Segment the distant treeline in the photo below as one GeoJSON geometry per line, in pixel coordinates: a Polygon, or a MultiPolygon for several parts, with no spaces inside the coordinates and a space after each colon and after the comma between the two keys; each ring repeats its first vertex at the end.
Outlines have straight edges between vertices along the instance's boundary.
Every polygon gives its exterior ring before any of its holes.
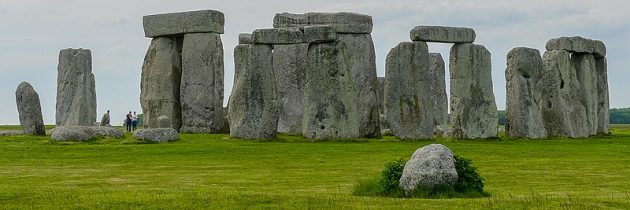
{"type": "MultiPolygon", "coordinates": [[[[612,124],[630,124],[630,108],[614,108],[609,110],[609,123],[612,124]]],[[[499,125],[505,125],[505,110],[499,110],[499,125]]]]}

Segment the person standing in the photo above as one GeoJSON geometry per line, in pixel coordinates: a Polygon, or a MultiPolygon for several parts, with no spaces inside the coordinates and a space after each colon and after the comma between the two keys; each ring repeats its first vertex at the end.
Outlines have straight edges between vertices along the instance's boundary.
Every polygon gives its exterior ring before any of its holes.
{"type": "Polygon", "coordinates": [[[126,127],[128,132],[131,132],[132,124],[131,126],[132,122],[132,113],[130,110],[129,112],[126,116],[126,120],[125,121],[126,127]]]}
{"type": "Polygon", "coordinates": [[[138,124],[136,112],[134,111],[131,119],[132,129],[134,132],[137,128],[137,122],[138,124]]]}
{"type": "Polygon", "coordinates": [[[103,126],[110,126],[110,110],[107,110],[107,113],[104,114],[101,121],[100,125],[103,126]]]}

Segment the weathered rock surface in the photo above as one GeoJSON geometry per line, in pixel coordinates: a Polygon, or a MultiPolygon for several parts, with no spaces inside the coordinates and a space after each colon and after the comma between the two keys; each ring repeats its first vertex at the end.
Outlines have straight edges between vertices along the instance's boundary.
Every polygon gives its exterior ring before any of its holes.
{"type": "Polygon", "coordinates": [[[144,115],[144,126],[150,128],[158,128],[159,126],[157,118],[162,115],[168,116],[172,121],[172,128],[178,130],[181,125],[181,111],[180,94],[181,76],[182,72],[181,67],[181,59],[180,54],[182,46],[182,39],[174,38],[159,37],[153,39],[145,57],[144,63],[142,68],[141,85],[141,95],[140,100],[144,115]]]}
{"type": "Polygon", "coordinates": [[[542,100],[542,86],[543,64],[539,50],[521,47],[511,49],[507,56],[507,68],[505,73],[507,84],[507,96],[506,119],[505,127],[507,134],[512,137],[537,139],[538,138],[546,138],[547,134],[545,129],[541,112],[542,100]]]}
{"type": "Polygon", "coordinates": [[[452,136],[452,130],[450,126],[446,125],[437,125],[434,131],[434,136],[445,138],[453,137],[452,136]]]}
{"type": "Polygon", "coordinates": [[[598,96],[597,101],[598,106],[597,107],[597,121],[598,123],[597,134],[609,134],[609,93],[607,71],[607,62],[606,58],[600,58],[596,60],[597,87],[598,96]]]}
{"type": "Polygon", "coordinates": [[[43,120],[40,101],[38,93],[34,89],[28,82],[23,82],[19,84],[16,90],[16,102],[19,116],[20,124],[22,128],[24,134],[31,135],[46,135],[43,120]]]}
{"type": "Polygon", "coordinates": [[[301,134],[302,130],[303,101],[306,69],[306,57],[309,44],[298,44],[294,45],[278,45],[274,47],[273,54],[273,67],[278,95],[279,105],[279,109],[278,132],[282,133],[301,134]]]}
{"type": "Polygon", "coordinates": [[[411,158],[405,165],[400,182],[400,186],[406,193],[410,193],[419,186],[431,189],[443,185],[449,185],[453,186],[457,183],[458,175],[455,166],[455,161],[453,152],[445,146],[440,144],[432,144],[423,147],[415,151],[411,158]]]}
{"type": "Polygon", "coordinates": [[[229,104],[230,130],[230,136],[234,138],[251,139],[265,139],[274,138],[277,132],[278,122],[278,103],[275,82],[275,78],[272,65],[272,47],[268,45],[253,44],[255,45],[239,45],[234,49],[235,65],[235,80],[229,104]]]}
{"type": "Polygon", "coordinates": [[[252,39],[254,43],[261,44],[298,44],[303,43],[304,39],[303,32],[299,28],[293,27],[295,28],[279,28],[261,29],[257,29],[253,31],[252,35],[252,39]]]}
{"type": "Polygon", "coordinates": [[[239,44],[253,44],[252,35],[248,33],[243,33],[239,34],[238,39],[239,37],[238,41],[239,39],[239,44]]]}
{"type": "Polygon", "coordinates": [[[304,42],[307,43],[311,43],[328,42],[335,41],[337,38],[337,34],[333,27],[328,25],[318,25],[314,26],[308,26],[304,27],[303,31],[304,35],[304,42]]]}
{"type": "Polygon", "coordinates": [[[571,59],[576,72],[580,90],[580,102],[584,105],[586,113],[587,134],[591,136],[597,134],[598,122],[598,102],[597,81],[597,77],[595,56],[592,54],[578,54],[576,53],[571,55],[571,59]]]}
{"type": "Polygon", "coordinates": [[[175,129],[171,128],[157,128],[153,129],[144,129],[136,131],[133,136],[136,139],[150,142],[159,143],[174,141],[179,140],[179,137],[180,138],[178,133],[175,129]]]}
{"type": "Polygon", "coordinates": [[[276,14],[274,18],[274,28],[301,27],[311,25],[330,25],[338,33],[353,33],[364,34],[371,33],[373,25],[371,16],[362,14],[346,12],[328,13],[316,12],[312,13],[299,14],[283,13],[276,14]]]}
{"type": "Polygon", "coordinates": [[[224,34],[224,23],[225,21],[223,12],[211,10],[200,10],[198,11],[194,11],[175,13],[160,14],[144,16],[143,19],[143,25],[146,38],[147,37],[171,36],[189,33],[215,33],[224,34]]]}
{"type": "Polygon", "coordinates": [[[430,95],[430,87],[429,56],[427,43],[422,42],[404,42],[399,44],[390,51],[386,59],[386,65],[385,90],[384,94],[385,100],[385,115],[391,129],[395,136],[401,139],[432,139],[434,127],[432,112],[432,103],[430,95]]]}
{"type": "Polygon", "coordinates": [[[550,51],[557,50],[565,50],[574,53],[587,53],[594,54],[597,58],[601,58],[606,56],[606,48],[605,44],[601,41],[588,39],[577,36],[572,37],[561,37],[552,39],[547,42],[546,46],[546,50],[550,51]]]}
{"type": "Polygon", "coordinates": [[[470,28],[451,27],[437,26],[416,26],[411,30],[410,34],[411,40],[416,41],[432,42],[449,43],[471,43],[475,41],[476,35],[475,31],[470,28]]]}
{"type": "Polygon", "coordinates": [[[117,138],[123,138],[124,133],[116,128],[104,126],[58,126],[51,130],[51,136],[52,140],[57,141],[84,141],[95,138],[100,136],[104,137],[117,138]]]}
{"type": "Polygon", "coordinates": [[[445,75],[445,64],[441,54],[437,53],[429,53],[429,81],[427,81],[429,84],[430,99],[428,99],[432,102],[430,112],[432,116],[434,125],[448,125],[448,99],[446,90],[445,75]]]}
{"type": "Polygon", "coordinates": [[[22,131],[0,131],[0,136],[10,136],[23,135],[26,134],[22,131]]]}
{"type": "Polygon", "coordinates": [[[182,71],[180,91],[180,95],[182,123],[180,131],[184,133],[218,133],[223,127],[224,72],[223,55],[223,46],[221,40],[220,35],[216,33],[196,33],[192,34],[186,34],[184,38],[182,52],[182,71]]]}
{"type": "Polygon", "coordinates": [[[171,119],[169,117],[165,116],[159,116],[157,120],[158,120],[159,127],[157,128],[167,128],[171,127],[171,119]]]}
{"type": "Polygon", "coordinates": [[[471,44],[455,44],[451,49],[450,55],[451,95],[451,121],[453,132],[453,137],[459,139],[481,139],[497,137],[498,113],[494,96],[491,72],[491,54],[484,46],[471,44]]]}
{"type": "Polygon", "coordinates": [[[59,56],[57,83],[56,114],[56,125],[76,125],[91,126],[96,120],[96,109],[97,105],[96,100],[95,83],[95,79],[92,73],[92,62],[90,49],[65,49],[60,51],[59,56]]]}

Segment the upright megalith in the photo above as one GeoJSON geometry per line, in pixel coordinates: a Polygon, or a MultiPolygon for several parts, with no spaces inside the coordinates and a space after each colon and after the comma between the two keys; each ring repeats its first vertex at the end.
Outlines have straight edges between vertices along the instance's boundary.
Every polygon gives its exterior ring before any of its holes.
{"type": "Polygon", "coordinates": [[[507,56],[507,67],[505,73],[507,84],[507,95],[506,118],[505,127],[507,135],[518,138],[529,138],[534,139],[547,137],[547,133],[545,129],[541,112],[542,105],[542,95],[543,91],[542,87],[543,65],[542,59],[539,51],[531,48],[518,47],[511,50],[507,56]]]}
{"type": "Polygon", "coordinates": [[[497,137],[498,115],[493,89],[491,70],[491,54],[484,46],[466,43],[461,44],[455,44],[451,49],[450,55],[451,115],[451,121],[454,137],[460,139],[480,139],[497,137]]]}
{"type": "Polygon", "coordinates": [[[26,82],[21,82],[16,90],[16,100],[20,123],[20,124],[25,135],[46,135],[43,120],[40,101],[39,96],[30,84],[26,82]]]}
{"type": "Polygon", "coordinates": [[[181,109],[182,123],[180,131],[184,133],[216,133],[220,132],[223,126],[224,73],[223,54],[223,47],[219,33],[195,33],[184,35],[182,51],[182,70],[180,90],[181,109]]]}
{"type": "Polygon", "coordinates": [[[92,61],[90,49],[65,49],[60,51],[59,56],[57,83],[56,114],[56,125],[62,126],[67,125],[92,126],[96,119],[96,103],[95,80],[92,70],[92,61]]]}
{"type": "Polygon", "coordinates": [[[278,105],[274,74],[272,64],[272,46],[263,44],[253,44],[251,45],[244,44],[237,45],[234,51],[235,65],[235,79],[231,97],[229,102],[230,136],[234,138],[251,139],[265,139],[274,138],[277,132],[278,122],[278,105]]]}
{"type": "Polygon", "coordinates": [[[429,95],[431,103],[432,113],[433,122],[435,126],[448,124],[448,100],[446,88],[445,77],[445,63],[440,53],[429,53],[429,70],[428,80],[429,86],[429,95]]]}
{"type": "Polygon", "coordinates": [[[142,69],[141,92],[140,100],[144,115],[144,126],[150,128],[159,128],[158,117],[164,115],[172,119],[172,128],[178,130],[181,125],[181,113],[180,88],[182,71],[181,58],[182,38],[159,37],[152,40],[146,55],[142,69]]]}
{"type": "Polygon", "coordinates": [[[608,87],[607,66],[607,62],[606,58],[596,58],[597,91],[598,96],[597,99],[597,120],[598,124],[597,130],[597,134],[608,134],[609,132],[608,125],[609,127],[609,91],[608,87]]]}
{"type": "Polygon", "coordinates": [[[171,119],[171,127],[176,130],[188,133],[219,133],[223,127],[223,108],[224,92],[223,76],[224,72],[223,55],[223,47],[220,35],[224,32],[224,14],[214,10],[200,10],[185,12],[150,15],[143,18],[143,24],[146,37],[153,38],[143,64],[141,88],[141,103],[145,118],[145,127],[152,128],[159,128],[157,117],[164,115],[171,119]]]}
{"type": "Polygon", "coordinates": [[[384,112],[387,120],[394,135],[401,139],[431,139],[433,135],[434,125],[432,113],[432,103],[430,95],[430,85],[429,58],[428,47],[426,43],[422,42],[402,42],[392,49],[387,56],[386,63],[385,91],[384,95],[385,101],[385,108],[384,112]]]}
{"type": "Polygon", "coordinates": [[[273,55],[273,69],[275,77],[276,88],[278,93],[279,111],[278,128],[278,132],[282,133],[301,134],[302,130],[303,100],[304,86],[306,82],[305,76],[307,68],[306,61],[307,52],[309,44],[305,43],[303,44],[281,45],[274,46],[273,55]]]}

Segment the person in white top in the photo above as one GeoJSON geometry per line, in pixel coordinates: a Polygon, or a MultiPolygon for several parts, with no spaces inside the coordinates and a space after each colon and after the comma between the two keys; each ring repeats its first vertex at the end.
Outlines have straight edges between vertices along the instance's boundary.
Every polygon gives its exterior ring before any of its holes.
{"type": "Polygon", "coordinates": [[[137,122],[138,124],[136,112],[134,111],[131,119],[132,121],[132,129],[134,132],[137,128],[137,122]]]}

